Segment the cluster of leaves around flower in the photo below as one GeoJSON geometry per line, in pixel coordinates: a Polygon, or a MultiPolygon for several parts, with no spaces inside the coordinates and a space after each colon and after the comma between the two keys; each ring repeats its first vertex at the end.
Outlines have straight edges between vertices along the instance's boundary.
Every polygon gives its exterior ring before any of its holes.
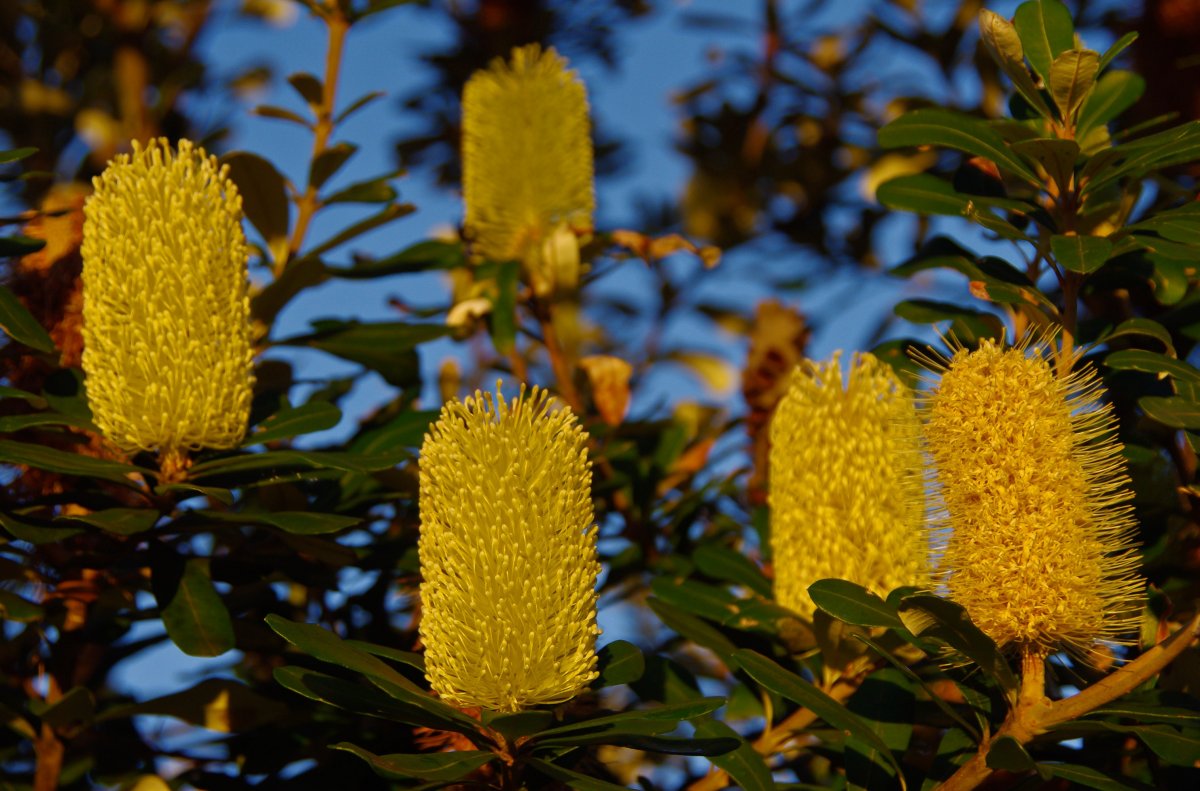
{"type": "MultiPolygon", "coordinates": [[[[413,407],[420,388],[417,346],[455,331],[439,323],[327,321],[271,345],[317,349],[378,373],[400,393],[341,444],[300,450],[291,440],[337,425],[352,380],[331,380],[294,405],[291,366],[276,361],[260,364],[251,433],[238,451],[201,453],[183,482],[161,483],[148,455],[120,461],[89,449],[90,418],[78,371],[59,368],[56,344],[13,294],[0,287],[0,327],[51,371],[39,393],[2,385],[0,459],[15,475],[0,514],[0,619],[3,623],[0,762],[8,778],[29,777],[55,748],[65,752],[62,786],[138,782],[160,756],[183,758],[189,767],[172,781],[210,788],[233,787],[228,771],[310,783],[368,784],[360,764],[338,761],[333,749],[353,753],[378,776],[422,788],[563,785],[585,790],[622,787],[615,747],[708,759],[704,765],[678,760],[665,775],[638,758],[631,763],[644,788],[679,778],[697,787],[773,788],[778,775],[821,787],[934,787],[979,750],[1011,704],[1017,682],[1007,660],[956,604],[928,593],[899,589],[885,599],[843,580],[820,580],[809,589],[820,610],[808,624],[774,603],[766,569],[739,552],[749,522],[764,548],[769,514],[746,503],[738,477],[697,477],[687,454],[735,425],[646,420],[594,426],[602,524],[621,515],[629,539],[605,555],[604,597],[638,601],[650,580],[647,607],[670,634],[645,647],[618,640],[603,646],[595,692],[558,708],[501,715],[458,711],[427,693],[415,642],[415,449],[435,413],[413,407]],[[137,701],[106,683],[110,670],[162,639],[132,629],[157,621],[182,652],[218,657],[238,648],[237,680],[216,677],[163,697],[137,701]],[[129,725],[136,715],[164,715],[222,734],[220,756],[151,744],[129,725]],[[55,477],[56,486],[22,489],[28,470],[55,477]],[[338,591],[351,571],[362,589],[338,591]]],[[[966,344],[1014,327],[1063,326],[1108,368],[1134,475],[1151,579],[1162,579],[1180,540],[1177,484],[1194,497],[1194,453],[1200,430],[1200,371],[1182,359],[1196,340],[1194,266],[1200,255],[1198,207],[1161,170],[1200,157],[1200,123],[1113,138],[1108,125],[1141,91],[1137,75],[1109,67],[1128,38],[1102,55],[1077,47],[1069,15],[1055,0],[1037,0],[1018,9],[1015,25],[984,15],[982,38],[1016,88],[1010,120],[987,121],[939,108],[908,112],[880,131],[882,147],[937,146],[970,156],[949,179],[931,172],[902,176],[879,187],[879,199],[893,209],[966,218],[1017,249],[1025,270],[939,237],[893,273],[901,277],[940,267],[965,275],[984,309],[923,300],[903,301],[895,313],[913,322],[943,322],[966,344]],[[1158,193],[1150,209],[1137,199],[1153,183],[1158,193]],[[1082,298],[1092,311],[1077,322],[1075,301],[1082,298]]],[[[1035,738],[991,745],[988,766],[1039,782],[1054,778],[1098,789],[1186,785],[1200,754],[1200,711],[1187,668],[1035,738]]],[[[327,254],[410,211],[383,176],[324,195],[322,203],[378,203],[380,211],[303,251],[289,251],[288,183],[268,161],[247,152],[227,157],[276,278],[253,298],[255,317],[267,325],[300,292],[326,280],[467,269],[460,244],[427,241],[388,257],[332,266],[327,254]]],[[[495,279],[498,296],[487,328],[498,349],[509,349],[522,328],[517,268],[495,262],[470,269],[476,281],[495,279]]],[[[314,196],[355,151],[339,143],[315,155],[308,182],[314,196]]],[[[1153,590],[1140,643],[1155,644],[1167,620],[1167,598],[1153,590]]],[[[1063,659],[1055,691],[1096,679],[1098,671],[1063,659]]],[[[310,106],[321,103],[321,80],[298,74],[291,83],[310,106]]],[[[904,368],[906,340],[876,350],[904,368]]],[[[28,253],[38,242],[6,239],[5,255],[28,253]]],[[[29,152],[0,153],[5,164],[29,152]]]]}

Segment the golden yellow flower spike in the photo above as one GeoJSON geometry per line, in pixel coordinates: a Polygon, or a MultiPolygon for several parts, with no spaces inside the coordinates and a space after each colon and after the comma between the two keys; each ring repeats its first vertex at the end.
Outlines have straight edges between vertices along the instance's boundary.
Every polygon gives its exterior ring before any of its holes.
{"type": "Polygon", "coordinates": [[[810,618],[815,610],[807,587],[821,578],[840,578],[855,582],[885,597],[894,587],[928,584],[928,536],[924,526],[925,504],[919,430],[912,394],[887,365],[869,354],[854,357],[846,387],[838,355],[825,365],[806,361],[796,370],[770,424],[770,477],[771,537],[777,601],[801,615],[810,618]]]}
{"type": "Polygon", "coordinates": [[[535,292],[544,297],[558,289],[569,290],[578,284],[580,263],[577,234],[591,232],[594,211],[593,158],[586,89],[575,73],[553,49],[543,52],[537,44],[514,49],[510,63],[498,58],[487,69],[476,72],[466,84],[463,96],[463,180],[466,231],[481,256],[495,261],[522,260],[535,292]]]}
{"type": "Polygon", "coordinates": [[[425,646],[426,674],[435,692],[454,705],[510,712],[570,700],[597,676],[595,652],[598,562],[586,434],[569,408],[552,409],[554,401],[536,387],[511,402],[489,393],[447,403],[423,442],[420,467],[420,562],[423,574],[421,636],[425,646]]]}
{"type": "Polygon", "coordinates": [[[1102,383],[1091,369],[1082,369],[1061,380],[1041,354],[1043,344],[1027,340],[1011,348],[987,339],[973,353],[959,347],[948,360],[924,359],[925,365],[943,372],[925,407],[927,445],[936,469],[947,532],[941,554],[941,575],[951,597],[965,607],[974,622],[1000,645],[1014,647],[1028,657],[1043,656],[1062,646],[1084,655],[1099,641],[1121,641],[1133,628],[1139,612],[1142,583],[1136,573],[1139,559],[1131,537],[1134,527],[1130,492],[1110,405],[1100,403],[1102,383]]]}
{"type": "Polygon", "coordinates": [[[84,368],[88,397],[96,423],[108,438],[124,450],[159,450],[164,474],[174,475],[185,460],[186,451],[203,447],[225,449],[237,446],[244,436],[250,408],[253,380],[247,277],[248,247],[241,227],[241,195],[214,158],[187,140],[180,140],[177,154],[163,138],[117,157],[94,182],[95,192],[86,204],[82,249],[84,368]]]}

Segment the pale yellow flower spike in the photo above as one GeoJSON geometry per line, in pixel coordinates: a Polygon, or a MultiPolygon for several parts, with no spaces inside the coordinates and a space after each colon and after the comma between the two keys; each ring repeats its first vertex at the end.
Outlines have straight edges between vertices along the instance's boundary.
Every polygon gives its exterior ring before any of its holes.
{"type": "Polygon", "coordinates": [[[806,361],[796,369],[771,421],[770,481],[771,535],[777,601],[802,616],[811,617],[815,608],[806,588],[823,577],[853,581],[884,597],[897,587],[928,585],[928,535],[924,527],[925,503],[918,423],[912,394],[887,365],[869,354],[854,357],[846,387],[838,355],[825,365],[806,361]]]}
{"type": "Polygon", "coordinates": [[[586,449],[587,436],[568,407],[556,408],[546,392],[536,389],[510,402],[489,393],[447,403],[423,442],[420,466],[420,563],[423,575],[420,632],[425,646],[426,674],[435,692],[454,705],[508,712],[570,700],[596,678],[597,536],[591,494],[591,468],[586,449]]]}
{"type": "Polygon", "coordinates": [[[1027,340],[1013,347],[985,339],[976,351],[956,350],[948,361],[925,360],[943,373],[925,408],[927,445],[938,473],[938,487],[947,530],[941,553],[941,576],[951,597],[965,607],[974,622],[1001,646],[1011,646],[1028,655],[1044,655],[1063,646],[1085,656],[1099,641],[1118,641],[1129,636],[1138,615],[1143,584],[1136,574],[1138,555],[1132,543],[1132,496],[1110,405],[1100,403],[1102,385],[1092,369],[1080,369],[1064,380],[1057,377],[1036,343],[1027,340]]]}
{"type": "Polygon", "coordinates": [[[135,142],[132,154],[118,156],[94,182],[95,192],[86,203],[82,250],[84,369],[89,402],[97,425],[111,441],[126,450],[160,450],[164,470],[177,468],[188,449],[237,447],[244,435],[250,408],[253,380],[247,277],[248,248],[241,226],[241,197],[223,167],[190,141],[181,140],[176,154],[164,138],[142,146],[135,142]]]}
{"type": "Polygon", "coordinates": [[[510,63],[498,58],[468,79],[463,96],[463,182],[466,230],[479,254],[494,261],[521,260],[538,295],[577,286],[580,265],[577,234],[591,232],[594,211],[593,156],[585,85],[554,50],[542,51],[537,44],[514,49],[510,63]]]}

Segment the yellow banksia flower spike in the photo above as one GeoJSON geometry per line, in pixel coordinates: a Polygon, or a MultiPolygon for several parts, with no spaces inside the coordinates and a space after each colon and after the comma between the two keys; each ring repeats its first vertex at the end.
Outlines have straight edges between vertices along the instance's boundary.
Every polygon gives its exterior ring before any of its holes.
{"type": "Polygon", "coordinates": [[[944,531],[939,576],[951,598],[963,606],[976,624],[998,644],[1035,657],[1064,647],[1084,656],[1100,641],[1119,642],[1131,632],[1140,610],[1142,582],[1137,576],[1138,554],[1133,543],[1132,495],[1110,405],[1101,402],[1102,383],[1089,367],[1060,379],[1042,354],[1044,344],[1027,338],[1013,347],[985,339],[975,351],[957,348],[948,359],[925,358],[924,364],[942,373],[923,408],[928,450],[935,466],[944,531]]]}
{"type": "Polygon", "coordinates": [[[224,169],[201,148],[181,139],[175,152],[166,139],[158,139],[116,158],[94,182],[94,194],[86,203],[82,247],[84,369],[88,396],[96,424],[111,441],[125,450],[159,450],[164,471],[178,471],[188,451],[200,448],[228,449],[239,445],[247,426],[253,386],[253,357],[247,288],[248,248],[241,225],[241,197],[224,169]]]}
{"type": "Polygon", "coordinates": [[[568,407],[557,408],[547,392],[536,388],[511,401],[488,393],[447,403],[426,437],[421,451],[419,557],[423,576],[420,633],[425,646],[426,674],[435,692],[453,705],[509,712],[570,700],[596,678],[597,536],[591,494],[591,467],[586,448],[587,436],[568,407]]]}
{"type": "Polygon", "coordinates": [[[796,368],[770,424],[769,504],[771,509],[771,538],[777,602],[805,617],[811,617],[815,608],[806,588],[823,577],[847,579],[884,596],[896,587],[928,584],[928,549],[919,426],[913,396],[888,365],[869,354],[855,355],[845,385],[839,356],[824,364],[806,361],[796,368]]]}
{"type": "Polygon", "coordinates": [[[514,49],[509,62],[499,58],[472,76],[464,87],[462,140],[465,228],[479,255],[495,261],[522,260],[535,292],[544,296],[558,289],[571,290],[578,282],[580,265],[578,236],[592,231],[594,209],[593,156],[586,88],[577,75],[553,49],[543,51],[537,44],[514,49]]]}

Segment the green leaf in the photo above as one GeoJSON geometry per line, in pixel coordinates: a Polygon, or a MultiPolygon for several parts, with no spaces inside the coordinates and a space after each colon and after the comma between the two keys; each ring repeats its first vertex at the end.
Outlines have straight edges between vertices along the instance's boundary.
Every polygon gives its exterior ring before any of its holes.
{"type": "Polygon", "coordinates": [[[128,475],[155,475],[150,470],[111,460],[95,458],[34,444],[0,439],[0,463],[23,465],[58,473],[103,479],[135,488],[139,488],[137,483],[129,479],[128,475]]]}
{"type": "Polygon", "coordinates": [[[387,453],[364,454],[297,450],[293,449],[230,456],[197,463],[188,471],[191,479],[250,472],[271,472],[294,468],[331,469],[352,472],[365,473],[390,469],[410,456],[407,452],[400,450],[387,453]]]}
{"type": "Polygon", "coordinates": [[[1143,742],[1161,758],[1177,766],[1194,766],[1200,759],[1200,730],[1182,731],[1166,725],[1149,725],[1136,728],[1135,732],[1143,742]]]}
{"type": "Polygon", "coordinates": [[[1125,176],[1137,177],[1154,169],[1193,161],[1200,157],[1200,120],[1191,122],[1108,149],[1091,158],[1080,173],[1083,194],[1090,193],[1103,188],[1125,176]]]}
{"type": "Polygon", "coordinates": [[[1105,69],[1116,57],[1133,43],[1138,37],[1137,32],[1128,32],[1119,39],[1101,56],[1099,66],[1101,70],[1105,69]]]}
{"type": "Polygon", "coordinates": [[[979,24],[981,39],[993,59],[1010,78],[1021,97],[1043,117],[1050,119],[1052,114],[1030,76],[1025,64],[1023,48],[1019,37],[1013,24],[999,15],[987,9],[982,9],[979,16],[979,24]]]}
{"type": "Polygon", "coordinates": [[[1135,789],[1140,787],[1128,784],[1123,780],[1090,767],[1078,765],[1042,762],[1037,764],[1037,769],[1045,776],[1059,778],[1087,788],[1096,789],[1100,791],[1127,791],[1131,788],[1135,789]]]}
{"type": "MultiPolygon", "coordinates": [[[[1135,318],[1124,321],[1098,339],[1096,343],[1108,343],[1115,338],[1131,336],[1152,338],[1163,346],[1170,357],[1175,357],[1175,351],[1170,332],[1163,326],[1157,322],[1147,319],[1135,318]]],[[[1200,371],[1196,371],[1199,376],[1200,371]]]]}
{"type": "Polygon", "coordinates": [[[1004,736],[995,740],[990,744],[986,758],[986,764],[990,769],[1003,770],[1018,773],[1027,771],[1034,768],[1034,762],[1020,742],[1008,736],[1004,736]]]}
{"type": "Polygon", "coordinates": [[[538,742],[548,741],[564,737],[588,734],[621,732],[626,734],[655,735],[669,732],[675,729],[680,721],[694,719],[710,714],[725,704],[725,699],[721,697],[706,697],[650,708],[633,710],[590,719],[544,731],[535,736],[538,742]]]}
{"type": "MultiPolygon", "coordinates": [[[[913,722],[916,716],[916,686],[906,674],[894,668],[882,668],[870,674],[845,704],[852,713],[859,715],[887,746],[893,759],[898,763],[907,752],[913,731],[913,722]]],[[[870,789],[895,788],[900,781],[882,752],[856,736],[846,740],[845,753],[847,782],[851,788],[870,789]]]]}
{"type": "Polygon", "coordinates": [[[510,713],[499,713],[483,710],[482,715],[483,724],[500,733],[511,741],[538,733],[554,723],[555,717],[553,712],[545,710],[533,710],[510,713]]]}
{"type": "MultiPolygon", "coordinates": [[[[307,698],[350,711],[377,717],[414,726],[461,732],[475,740],[482,740],[481,735],[473,727],[469,732],[456,720],[451,720],[423,706],[401,702],[380,694],[375,689],[359,684],[300,667],[287,666],[275,669],[274,677],[281,686],[307,698]]],[[[440,702],[432,698],[426,699],[434,704],[440,702]]]]}
{"type": "Polygon", "coordinates": [[[499,264],[495,279],[496,285],[496,296],[492,303],[491,320],[491,332],[493,343],[498,353],[502,355],[509,355],[514,347],[518,326],[516,314],[516,304],[520,267],[518,261],[507,261],[499,264]]]}
{"type": "Polygon", "coordinates": [[[200,510],[195,513],[209,519],[240,524],[260,524],[269,525],[293,534],[302,535],[317,535],[338,532],[361,524],[362,518],[351,516],[303,511],[282,511],[255,513],[200,510]]]}
{"type": "Polygon", "coordinates": [[[1091,129],[1109,123],[1135,103],[1145,91],[1145,80],[1137,74],[1127,71],[1113,71],[1104,74],[1096,81],[1095,88],[1082,107],[1077,123],[1077,135],[1081,136],[1091,129]]]}
{"type": "Polygon", "coordinates": [[[1200,245],[1200,203],[1193,201],[1176,208],[1160,212],[1126,228],[1125,231],[1150,231],[1168,240],[1189,245],[1200,245]]]}
{"type": "Polygon", "coordinates": [[[310,166],[309,179],[310,186],[318,189],[342,167],[357,152],[358,147],[353,144],[345,142],[340,142],[323,151],[314,158],[310,166]]]}
{"type": "Polygon", "coordinates": [[[1072,49],[1064,52],[1055,59],[1050,70],[1049,85],[1051,93],[1064,118],[1071,120],[1094,86],[1099,64],[1099,54],[1093,51],[1072,49]]]}
{"type": "Polygon", "coordinates": [[[565,784],[576,791],[628,791],[627,787],[618,785],[593,778],[539,758],[532,757],[527,760],[527,764],[536,771],[552,779],[565,784]]]}
{"type": "Polygon", "coordinates": [[[949,182],[930,174],[917,174],[893,178],[879,186],[875,195],[880,202],[889,208],[927,214],[963,217],[1008,239],[1018,240],[1027,238],[1023,233],[987,208],[983,199],[958,193],[949,182]]]}
{"type": "Polygon", "coordinates": [[[432,270],[443,270],[459,268],[465,265],[465,254],[461,243],[426,240],[415,244],[395,254],[375,260],[365,258],[356,260],[354,267],[330,269],[331,273],[338,277],[348,279],[370,279],[384,276],[432,270]]]}
{"type": "Polygon", "coordinates": [[[1010,150],[1003,137],[984,121],[958,112],[939,108],[927,108],[908,112],[884,126],[878,133],[879,146],[886,148],[913,146],[938,145],[962,151],[991,161],[1003,170],[1018,176],[1032,184],[1039,184],[1038,179],[1025,163],[1010,150]]]}
{"type": "Polygon", "coordinates": [[[419,691],[415,685],[393,668],[374,656],[352,646],[328,630],[318,625],[293,622],[272,613],[265,618],[267,625],[278,634],[301,651],[317,659],[369,676],[386,680],[415,692],[419,691]]]}
{"type": "Polygon", "coordinates": [[[1183,361],[1150,351],[1132,349],[1112,352],[1105,359],[1105,365],[1115,370],[1132,370],[1159,375],[1169,375],[1180,381],[1200,383],[1200,370],[1183,361]]]}
{"type": "Polygon", "coordinates": [[[262,117],[291,122],[307,129],[313,129],[312,124],[306,119],[297,113],[282,107],[264,104],[255,106],[251,111],[254,115],[262,117]]]}
{"type": "Polygon", "coordinates": [[[645,663],[642,651],[636,646],[624,640],[616,640],[605,645],[598,653],[598,666],[599,676],[592,686],[599,688],[631,683],[640,679],[645,669],[645,663]]]}
{"type": "Polygon", "coordinates": [[[90,690],[85,687],[77,686],[65,693],[60,699],[40,713],[40,717],[45,724],[57,729],[77,728],[92,721],[95,714],[95,699],[90,690]]]}
{"type": "Polygon", "coordinates": [[[735,645],[718,630],[696,617],[683,611],[660,598],[651,597],[646,601],[649,607],[667,627],[681,636],[711,650],[723,659],[727,659],[736,649],[735,645]]]}
{"type": "Polygon", "coordinates": [[[292,86],[305,102],[314,107],[319,106],[323,100],[323,85],[319,78],[307,72],[297,72],[288,76],[287,81],[292,86]]]}
{"type": "Polygon", "coordinates": [[[712,543],[706,543],[698,547],[692,557],[698,569],[707,576],[740,585],[765,598],[772,598],[773,594],[771,582],[763,574],[759,567],[742,553],[732,548],[712,543]]]}
{"type": "Polygon", "coordinates": [[[750,743],[743,740],[737,732],[723,722],[710,719],[704,719],[695,723],[695,734],[700,737],[709,738],[722,737],[736,739],[740,742],[735,750],[719,755],[712,756],[710,760],[713,764],[727,773],[737,786],[745,791],[772,791],[776,787],[770,770],[765,763],[763,758],[750,743]]]}
{"type": "Polygon", "coordinates": [[[946,644],[965,657],[976,663],[985,673],[998,681],[1003,688],[1010,691],[1017,689],[1017,680],[1011,669],[993,641],[971,622],[964,609],[956,603],[929,594],[921,594],[903,598],[897,613],[907,629],[915,636],[937,639],[946,644]]]}
{"type": "Polygon", "coordinates": [[[324,401],[313,401],[297,407],[286,408],[263,420],[253,433],[249,434],[243,442],[243,446],[254,445],[330,429],[337,425],[342,415],[340,409],[334,404],[324,401]]]}
{"type": "Polygon", "coordinates": [[[241,682],[222,678],[208,678],[189,689],[137,703],[117,706],[106,710],[96,719],[104,721],[142,715],[169,716],[190,724],[220,733],[243,733],[266,723],[284,719],[288,713],[287,707],[280,702],[259,694],[241,682]]]}
{"type": "Polygon", "coordinates": [[[322,200],[323,205],[332,205],[342,203],[388,203],[398,198],[398,193],[390,184],[391,175],[353,183],[349,186],[330,195],[322,200]]]}
{"type": "Polygon", "coordinates": [[[268,160],[248,152],[234,151],[221,158],[221,162],[230,166],[229,176],[236,184],[241,195],[245,215],[274,252],[281,243],[286,243],[289,227],[289,206],[285,180],[268,160]]]}
{"type": "Polygon", "coordinates": [[[1200,429],[1200,403],[1180,397],[1167,397],[1145,396],[1139,399],[1138,403],[1146,416],[1162,424],[1173,428],[1200,429]]]}
{"type": "Polygon", "coordinates": [[[1022,156],[1041,165],[1058,186],[1060,193],[1068,193],[1073,189],[1074,171],[1075,165],[1080,153],[1079,144],[1072,140],[1044,138],[1034,138],[1012,143],[1012,149],[1022,156]]]}
{"type": "Polygon", "coordinates": [[[84,515],[59,517],[55,520],[68,523],[75,522],[86,524],[114,534],[126,536],[138,534],[152,529],[161,517],[155,509],[123,508],[111,508],[84,515]]]}
{"type": "Polygon", "coordinates": [[[405,664],[425,674],[425,664],[423,654],[401,650],[364,641],[353,639],[345,639],[342,643],[357,650],[405,664]]]}
{"type": "Polygon", "coordinates": [[[181,651],[191,656],[208,657],[218,656],[232,649],[235,643],[232,621],[223,601],[212,583],[208,558],[189,558],[185,563],[178,585],[171,598],[162,609],[161,616],[168,635],[181,651]]]}
{"type": "Polygon", "coordinates": [[[39,395],[6,385],[0,385],[0,400],[14,398],[24,400],[29,403],[32,407],[39,409],[45,408],[46,404],[46,399],[39,395]]]}
{"type": "Polygon", "coordinates": [[[23,147],[15,149],[0,151],[0,164],[6,164],[24,159],[36,153],[39,149],[32,147],[23,147]]]}
{"type": "Polygon", "coordinates": [[[45,247],[47,241],[22,235],[16,235],[5,237],[0,237],[0,258],[24,256],[35,252],[45,247]]]}
{"type": "Polygon", "coordinates": [[[61,527],[50,521],[33,519],[29,517],[19,518],[13,514],[0,510],[0,525],[10,534],[18,539],[36,545],[45,544],[63,540],[84,532],[82,528],[61,527]]]}
{"type": "Polygon", "coordinates": [[[915,323],[930,324],[948,320],[955,322],[955,336],[968,343],[983,338],[1000,337],[1004,330],[1003,324],[997,316],[961,307],[955,304],[921,299],[899,301],[894,308],[895,314],[899,317],[915,323]]]}
{"type": "Polygon", "coordinates": [[[1069,236],[1054,234],[1051,239],[1051,250],[1057,262],[1067,270],[1085,275],[1096,271],[1108,260],[1113,248],[1112,242],[1106,238],[1094,236],[1069,236]]]}
{"type": "Polygon", "coordinates": [[[44,614],[41,606],[27,600],[13,592],[0,588],[0,620],[30,623],[40,620],[44,614]]]}
{"type": "Polygon", "coordinates": [[[409,779],[413,778],[435,781],[449,781],[459,779],[499,757],[494,753],[482,751],[462,751],[422,754],[397,754],[377,755],[348,742],[331,745],[331,749],[340,750],[352,753],[368,763],[377,774],[388,779],[409,779]]]}
{"type": "Polygon", "coordinates": [[[184,482],[155,486],[154,493],[160,495],[171,493],[182,493],[189,497],[202,496],[231,507],[234,502],[233,494],[228,489],[217,487],[208,487],[184,482]]]}
{"type": "Polygon", "coordinates": [[[410,204],[389,204],[377,213],[352,225],[319,244],[306,253],[306,256],[319,256],[344,244],[366,233],[412,213],[416,208],[410,204]]]}
{"type": "Polygon", "coordinates": [[[81,417],[51,412],[41,412],[37,413],[0,416],[0,434],[16,432],[26,428],[42,426],[67,426],[91,430],[97,430],[91,421],[81,417]]]}
{"type": "Polygon", "coordinates": [[[387,95],[381,91],[372,91],[360,97],[353,102],[336,117],[335,121],[335,125],[339,125],[353,114],[377,99],[387,95]]]}
{"type": "Polygon", "coordinates": [[[20,302],[10,290],[0,284],[0,328],[13,340],[37,351],[52,354],[58,352],[53,341],[46,331],[20,302]]]}
{"type": "Polygon", "coordinates": [[[830,725],[858,738],[875,749],[887,760],[898,776],[903,777],[903,773],[885,742],[869,725],[834,699],[811,684],[800,676],[785,669],[763,655],[749,649],[739,649],[734,655],[735,660],[745,672],[765,688],[808,709],[830,725]]]}
{"type": "Polygon", "coordinates": [[[1063,52],[1074,47],[1074,32],[1070,11],[1058,0],[1032,0],[1019,5],[1014,16],[1014,25],[1023,46],[1024,52],[1037,73],[1049,83],[1052,63],[1063,52]]]}
{"type": "Polygon", "coordinates": [[[414,350],[417,345],[448,335],[453,329],[439,324],[413,324],[400,322],[363,323],[334,321],[328,324],[317,324],[318,331],[309,335],[291,337],[276,343],[282,345],[314,348],[362,365],[381,374],[387,382],[400,387],[411,385],[419,377],[418,360],[414,350]]]}
{"type": "Polygon", "coordinates": [[[856,583],[840,579],[821,579],[809,586],[808,593],[818,607],[833,616],[847,623],[859,626],[874,627],[903,628],[903,625],[896,613],[882,598],[856,583]]]}

